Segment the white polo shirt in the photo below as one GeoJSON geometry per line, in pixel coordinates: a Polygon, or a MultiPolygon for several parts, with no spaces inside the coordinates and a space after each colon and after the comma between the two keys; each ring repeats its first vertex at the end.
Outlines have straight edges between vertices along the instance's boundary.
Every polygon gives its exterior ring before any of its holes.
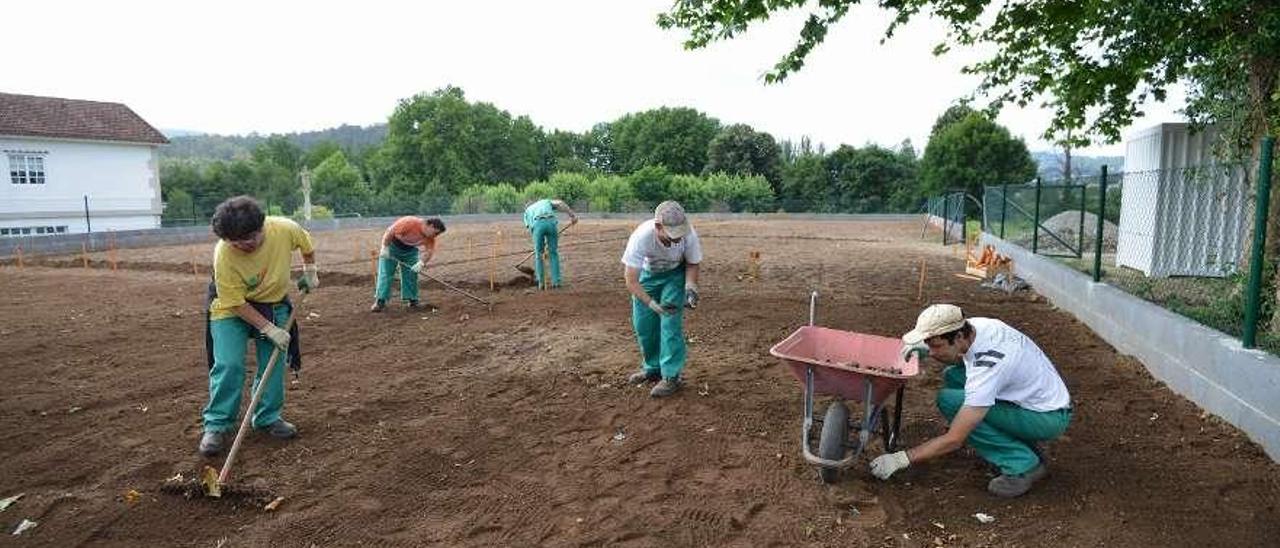
{"type": "Polygon", "coordinates": [[[1040,348],[1028,337],[1000,320],[988,318],[967,318],[975,330],[974,342],[963,358],[966,374],[964,406],[991,407],[997,400],[1010,402],[1028,410],[1040,412],[1059,410],[1070,405],[1070,397],[1066,386],[1053,365],[1040,348]]]}
{"type": "Polygon", "coordinates": [[[626,266],[646,270],[653,273],[661,273],[677,268],[683,262],[696,265],[702,261],[702,251],[696,230],[691,227],[688,234],[678,242],[665,246],[658,240],[654,219],[643,221],[631,234],[621,260],[626,266]]]}

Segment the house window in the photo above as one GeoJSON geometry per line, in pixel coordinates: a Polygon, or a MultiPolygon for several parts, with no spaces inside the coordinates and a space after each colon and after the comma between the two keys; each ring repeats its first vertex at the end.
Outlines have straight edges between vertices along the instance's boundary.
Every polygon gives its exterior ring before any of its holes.
{"type": "Polygon", "coordinates": [[[9,152],[8,155],[9,171],[12,184],[45,184],[45,178],[44,155],[38,154],[9,152]]]}
{"type": "Polygon", "coordinates": [[[0,228],[0,237],[12,237],[28,235],[42,235],[65,234],[67,231],[67,225],[62,225],[58,226],[45,226],[23,227],[12,227],[0,228]]]}

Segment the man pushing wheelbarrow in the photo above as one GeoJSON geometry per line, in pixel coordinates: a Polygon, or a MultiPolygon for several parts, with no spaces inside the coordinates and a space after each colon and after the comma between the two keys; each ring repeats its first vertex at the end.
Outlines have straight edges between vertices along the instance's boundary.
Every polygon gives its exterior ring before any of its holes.
{"type": "Polygon", "coordinates": [[[915,329],[903,335],[902,359],[909,361],[913,355],[928,356],[949,366],[943,370],[943,385],[936,398],[938,408],[950,423],[947,432],[910,449],[881,455],[870,463],[871,473],[882,480],[912,464],[942,456],[968,444],[985,460],[999,468],[1001,475],[988,482],[988,491],[1000,497],[1017,497],[1029,491],[1033,484],[1047,475],[1047,467],[1036,447],[1037,443],[1054,439],[1062,435],[1071,420],[1072,408],[1067,387],[1046,355],[1029,337],[999,320],[979,317],[964,318],[958,306],[936,303],[919,314],[915,329]]]}

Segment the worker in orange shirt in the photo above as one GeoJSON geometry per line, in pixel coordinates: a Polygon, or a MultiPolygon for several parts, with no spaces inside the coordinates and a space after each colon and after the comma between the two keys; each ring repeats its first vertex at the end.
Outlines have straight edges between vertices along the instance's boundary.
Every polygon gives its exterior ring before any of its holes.
{"type": "Polygon", "coordinates": [[[410,309],[416,309],[425,306],[419,301],[418,284],[418,275],[432,256],[435,250],[437,236],[445,232],[445,224],[438,218],[423,218],[415,216],[406,216],[398,219],[384,232],[378,264],[378,272],[375,289],[375,301],[371,308],[371,312],[383,312],[390,295],[391,278],[399,266],[401,297],[410,309]]]}

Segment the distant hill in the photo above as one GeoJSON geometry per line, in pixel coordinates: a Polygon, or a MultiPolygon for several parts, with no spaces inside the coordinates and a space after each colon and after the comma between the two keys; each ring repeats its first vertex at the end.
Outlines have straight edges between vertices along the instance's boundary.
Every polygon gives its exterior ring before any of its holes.
{"type": "MultiPolygon", "coordinates": [[[[206,134],[184,130],[165,130],[172,144],[160,150],[164,158],[227,160],[248,157],[256,146],[273,135],[262,135],[254,133],[247,135],[224,135],[206,134]],[[169,131],[184,133],[169,133],[169,131]]],[[[331,141],[347,150],[356,150],[381,144],[388,132],[385,123],[365,127],[345,124],[334,128],[316,131],[279,134],[305,150],[323,142],[331,141]]]]}
{"type": "MultiPolygon", "coordinates": [[[[1076,176],[1084,177],[1095,176],[1099,173],[1102,165],[1107,165],[1109,173],[1119,173],[1123,171],[1124,156],[1084,156],[1072,155],[1072,170],[1076,176]]],[[[1038,151],[1031,154],[1038,167],[1038,174],[1043,180],[1050,181],[1058,180],[1063,178],[1063,158],[1061,152],[1038,151]]]]}
{"type": "Polygon", "coordinates": [[[171,139],[175,137],[182,137],[198,135],[203,135],[206,133],[201,131],[173,128],[159,128],[162,133],[167,137],[171,139]]]}

